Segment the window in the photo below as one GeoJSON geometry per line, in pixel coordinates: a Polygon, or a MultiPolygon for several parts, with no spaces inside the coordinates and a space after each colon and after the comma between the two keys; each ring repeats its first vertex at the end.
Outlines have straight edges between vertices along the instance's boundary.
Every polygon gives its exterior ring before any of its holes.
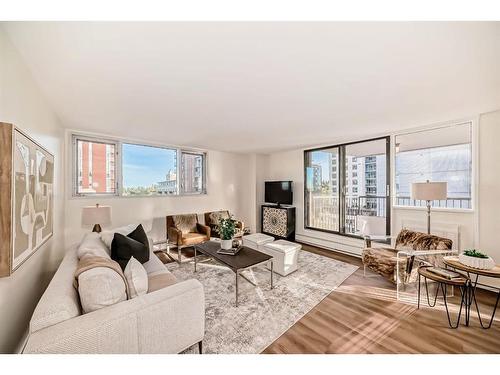
{"type": "Polygon", "coordinates": [[[204,154],[188,152],[183,151],[181,158],[182,162],[181,169],[182,177],[181,182],[182,192],[186,194],[195,194],[204,193],[205,188],[204,177],[204,158],[205,160],[204,154]]]}
{"type": "Polygon", "coordinates": [[[117,194],[116,177],[116,160],[117,146],[114,142],[95,141],[83,138],[78,138],[73,141],[76,155],[76,170],[74,191],[76,195],[113,195],[117,194]]]}
{"type": "Polygon", "coordinates": [[[191,194],[205,194],[206,154],[202,152],[197,152],[180,149],[122,142],[118,140],[103,140],[74,135],[73,139],[75,160],[73,191],[75,196],[115,195],[126,196],[161,196],[191,194]]]}
{"type": "Polygon", "coordinates": [[[177,194],[177,151],[172,149],[133,144],[122,143],[122,169],[123,185],[122,196],[147,195],[173,195],[177,194]]]}
{"type": "Polygon", "coordinates": [[[396,189],[395,204],[402,206],[426,206],[426,201],[416,201],[411,199],[411,185],[415,182],[424,182],[428,180],[432,182],[447,182],[448,198],[444,200],[431,202],[433,207],[472,209],[472,203],[472,124],[470,122],[460,124],[395,136],[396,145],[395,184],[396,189]]]}
{"type": "Polygon", "coordinates": [[[305,153],[305,172],[306,188],[305,197],[308,214],[306,217],[306,227],[309,227],[332,231],[339,231],[339,226],[338,209],[339,199],[337,178],[338,160],[338,148],[334,147],[332,148],[310,151],[305,153]],[[320,173],[314,173],[315,169],[321,171],[320,173]]]}
{"type": "Polygon", "coordinates": [[[387,189],[389,182],[390,175],[388,171],[389,137],[364,141],[318,149],[304,151],[305,173],[305,228],[313,229],[341,234],[354,235],[361,235],[360,230],[363,217],[372,216],[370,220],[370,226],[374,233],[381,234],[390,234],[390,202],[387,189]],[[321,173],[314,174],[314,168],[320,169],[321,173]],[[348,169],[357,171],[349,174],[348,169]]]}

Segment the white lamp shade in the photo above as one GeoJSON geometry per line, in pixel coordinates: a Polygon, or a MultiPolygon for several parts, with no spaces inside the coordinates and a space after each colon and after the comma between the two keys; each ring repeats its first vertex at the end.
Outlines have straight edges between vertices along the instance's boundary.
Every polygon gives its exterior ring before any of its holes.
{"type": "Polygon", "coordinates": [[[85,225],[95,225],[93,224],[107,225],[111,223],[111,206],[102,206],[98,205],[92,206],[83,207],[82,212],[82,224],[85,225]]]}
{"type": "Polygon", "coordinates": [[[413,183],[411,187],[411,199],[418,200],[425,200],[429,201],[438,200],[442,200],[447,199],[447,182],[425,182],[423,183],[413,183]]]}

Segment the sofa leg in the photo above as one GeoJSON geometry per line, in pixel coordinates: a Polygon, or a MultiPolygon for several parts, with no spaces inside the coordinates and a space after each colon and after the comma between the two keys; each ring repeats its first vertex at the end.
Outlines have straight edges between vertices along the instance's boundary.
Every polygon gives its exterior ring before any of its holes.
{"type": "Polygon", "coordinates": [[[199,343],[198,341],[199,354],[203,354],[202,347],[202,341],[200,341],[199,343]]]}

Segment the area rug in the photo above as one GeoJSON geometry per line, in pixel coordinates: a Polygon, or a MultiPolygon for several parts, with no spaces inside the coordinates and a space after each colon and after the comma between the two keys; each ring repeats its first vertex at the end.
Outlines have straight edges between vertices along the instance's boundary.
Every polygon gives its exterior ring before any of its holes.
{"type": "MultiPolygon", "coordinates": [[[[240,276],[239,281],[239,306],[235,307],[235,275],[231,270],[211,260],[205,263],[199,263],[195,274],[193,263],[172,263],[165,265],[179,280],[198,279],[204,287],[206,302],[206,324],[203,348],[205,353],[220,353],[229,354],[233,353],[250,354],[260,353],[336,288],[359,267],[305,251],[301,251],[299,259],[299,269],[285,278],[275,274],[274,289],[270,290],[270,271],[263,266],[242,272],[245,276],[258,285],[254,286],[240,276]]],[[[197,353],[197,347],[191,347],[185,353],[197,353]]]]}

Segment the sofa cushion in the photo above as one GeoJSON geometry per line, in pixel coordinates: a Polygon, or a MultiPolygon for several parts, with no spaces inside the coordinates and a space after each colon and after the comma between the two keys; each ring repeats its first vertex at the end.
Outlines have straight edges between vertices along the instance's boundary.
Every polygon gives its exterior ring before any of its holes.
{"type": "Polygon", "coordinates": [[[155,292],[153,291],[159,290],[171,285],[175,284],[177,281],[176,277],[168,271],[164,272],[160,272],[148,275],[148,293],[155,292]]]}
{"type": "Polygon", "coordinates": [[[81,315],[81,309],[77,290],[73,287],[74,274],[78,261],[76,247],[72,247],[66,254],[59,267],[37,305],[30,321],[30,334],[42,329],[81,315]]]}
{"type": "Polygon", "coordinates": [[[162,261],[155,255],[151,249],[150,250],[150,257],[148,261],[142,264],[148,274],[148,275],[155,272],[162,271],[166,270],[166,268],[162,261]]]}
{"type": "Polygon", "coordinates": [[[78,291],[83,312],[87,313],[127,300],[127,289],[123,278],[113,269],[106,267],[96,267],[83,272],[78,277],[78,291]]]}
{"type": "Polygon", "coordinates": [[[195,214],[184,214],[182,215],[174,215],[173,217],[173,221],[176,228],[181,231],[183,235],[187,233],[191,233],[196,232],[197,224],[198,220],[197,219],[197,215],[195,214]]]}
{"type": "Polygon", "coordinates": [[[85,256],[110,257],[110,251],[102,240],[100,234],[95,232],[90,232],[85,235],[82,241],[78,247],[77,253],[78,259],[80,259],[85,256]]]}
{"type": "Polygon", "coordinates": [[[126,278],[129,289],[129,298],[134,298],[147,293],[148,291],[148,275],[145,269],[142,264],[133,257],[132,256],[124,270],[125,279],[126,278]]]}

